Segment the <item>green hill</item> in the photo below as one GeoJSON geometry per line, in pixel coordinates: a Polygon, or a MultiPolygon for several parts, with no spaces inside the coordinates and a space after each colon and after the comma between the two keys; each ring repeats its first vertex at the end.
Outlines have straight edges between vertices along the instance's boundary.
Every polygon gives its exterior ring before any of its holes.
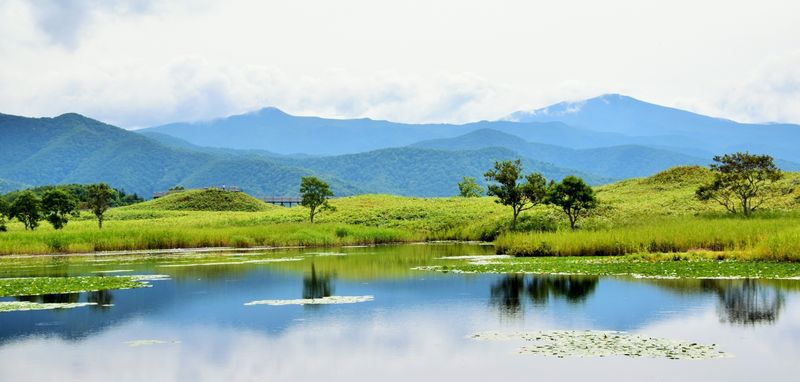
{"type": "Polygon", "coordinates": [[[162,197],[155,199],[129,207],[129,209],[144,210],[211,211],[247,211],[251,212],[266,211],[279,207],[272,206],[243,192],[236,192],[226,191],[219,189],[209,188],[211,189],[200,189],[188,190],[171,193],[162,197]]]}
{"type": "MultiPolygon", "coordinates": [[[[221,184],[238,185],[245,191],[257,195],[288,195],[297,192],[300,176],[317,175],[308,170],[289,166],[261,157],[242,157],[202,152],[166,146],[144,136],[76,114],[66,114],[53,118],[29,118],[0,114],[0,178],[36,186],[55,184],[105,182],[128,192],[148,197],[153,193],[178,185],[194,188],[213,186],[221,184]]],[[[356,188],[335,179],[327,178],[336,194],[353,194],[356,188]]]]}
{"type": "MultiPolygon", "coordinates": [[[[356,185],[370,193],[399,194],[410,196],[451,196],[458,194],[457,183],[465,176],[474,177],[484,186],[483,174],[498,160],[514,160],[522,156],[511,150],[495,147],[473,150],[450,151],[405,147],[372,151],[364,153],[286,161],[288,165],[303,167],[322,174],[329,174],[333,177],[356,185]]],[[[543,174],[546,178],[559,180],[568,175],[575,175],[583,178],[590,184],[606,184],[610,179],[522,157],[524,169],[525,172],[537,171],[543,174]]]]}
{"type": "MultiPolygon", "coordinates": [[[[245,192],[259,196],[297,196],[299,189],[300,177],[314,175],[330,183],[332,191],[338,196],[366,193],[383,193],[413,196],[447,196],[457,194],[456,184],[462,176],[481,177],[495,159],[514,159],[520,155],[504,149],[463,150],[456,153],[437,150],[414,148],[386,149],[351,155],[324,157],[275,156],[263,151],[243,151],[203,148],[151,133],[157,140],[75,114],[67,114],[53,118],[27,118],[0,114],[0,175],[2,179],[37,186],[53,184],[105,182],[129,193],[135,193],[147,198],[153,193],[178,185],[190,188],[199,188],[226,184],[239,186],[245,192]]],[[[551,178],[560,178],[569,174],[580,175],[595,185],[608,180],[566,168],[527,160],[525,169],[541,171],[551,178]]]]}

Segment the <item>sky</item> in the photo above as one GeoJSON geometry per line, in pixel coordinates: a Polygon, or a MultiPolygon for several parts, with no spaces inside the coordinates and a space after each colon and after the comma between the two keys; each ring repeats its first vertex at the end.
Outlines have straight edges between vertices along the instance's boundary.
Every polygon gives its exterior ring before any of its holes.
{"type": "Polygon", "coordinates": [[[343,118],[371,118],[407,122],[463,122],[498,119],[518,110],[530,110],[567,100],[574,101],[609,93],[619,93],[655,103],[745,122],[800,122],[800,1],[794,0],[603,0],[518,1],[430,0],[338,0],[226,1],[0,0],[0,113],[47,117],[73,111],[129,129],[180,121],[204,120],[274,106],[293,114],[343,118]]]}

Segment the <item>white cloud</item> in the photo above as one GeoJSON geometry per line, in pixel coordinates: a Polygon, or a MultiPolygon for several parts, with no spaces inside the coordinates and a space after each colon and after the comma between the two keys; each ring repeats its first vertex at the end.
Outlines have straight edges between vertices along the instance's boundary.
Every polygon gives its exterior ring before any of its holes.
{"type": "Polygon", "coordinates": [[[730,118],[752,121],[774,120],[800,122],[800,105],[797,101],[797,59],[781,55],[794,49],[800,30],[795,15],[800,13],[800,2],[787,0],[694,2],[687,0],[668,2],[621,0],[602,2],[573,0],[551,3],[506,0],[489,3],[469,0],[378,2],[365,0],[319,1],[149,1],[135,2],[90,0],[29,2],[10,0],[0,3],[0,112],[27,115],[52,115],[75,111],[130,128],[183,120],[198,120],[275,105],[293,113],[340,117],[367,117],[409,122],[457,122],[500,118],[513,111],[613,92],[730,118]],[[776,57],[776,63],[763,63],[767,57],[776,57]]]}

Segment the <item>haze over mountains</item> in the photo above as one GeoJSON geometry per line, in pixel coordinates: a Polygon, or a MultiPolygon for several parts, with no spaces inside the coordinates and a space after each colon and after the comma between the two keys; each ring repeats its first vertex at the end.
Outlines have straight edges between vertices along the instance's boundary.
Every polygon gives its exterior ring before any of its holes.
{"type": "Polygon", "coordinates": [[[332,119],[293,116],[274,108],[203,122],[170,124],[131,132],[74,113],[52,118],[28,118],[0,114],[0,192],[43,184],[103,182],[146,196],[173,186],[198,187],[234,184],[255,195],[296,195],[300,177],[314,174],[330,182],[335,194],[386,193],[416,196],[453,196],[461,176],[481,177],[495,160],[522,158],[527,171],[538,171],[555,180],[574,173],[596,185],[624,178],[646,176],[676,165],[707,164],[714,154],[744,150],[773,155],[785,170],[799,170],[800,126],[787,124],[742,124],[655,105],[620,95],[606,95],[580,102],[562,103],[529,112],[515,112],[502,121],[483,121],[461,125],[445,124],[406,124],[366,119],[332,119]]]}

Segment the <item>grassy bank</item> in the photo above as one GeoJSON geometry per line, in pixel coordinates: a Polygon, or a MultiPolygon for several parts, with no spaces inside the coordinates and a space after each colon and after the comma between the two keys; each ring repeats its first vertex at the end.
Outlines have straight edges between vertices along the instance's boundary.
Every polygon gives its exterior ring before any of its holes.
{"type": "MultiPolygon", "coordinates": [[[[364,195],[330,200],[336,211],[319,214],[316,225],[307,223],[308,210],[300,206],[286,208],[267,205],[241,194],[187,191],[148,202],[109,210],[103,230],[98,229],[92,216],[86,212],[58,232],[45,223],[35,231],[27,231],[16,221],[9,224],[9,232],[0,233],[0,254],[36,254],[126,250],[213,247],[292,246],[329,246],[437,240],[470,240],[495,241],[500,251],[518,256],[549,255],[561,256],[616,255],[663,252],[714,251],[751,259],[800,260],[800,191],[772,201],[765,207],[771,212],[744,219],[729,217],[717,205],[698,202],[694,197],[695,188],[710,177],[709,170],[697,167],[681,167],[647,178],[628,180],[597,188],[599,207],[580,222],[578,231],[571,232],[562,213],[553,207],[540,206],[521,214],[517,232],[509,232],[510,209],[494,202],[493,198],[417,198],[381,195],[364,195]]],[[[800,182],[800,174],[789,174],[785,182],[800,182]]]]}

